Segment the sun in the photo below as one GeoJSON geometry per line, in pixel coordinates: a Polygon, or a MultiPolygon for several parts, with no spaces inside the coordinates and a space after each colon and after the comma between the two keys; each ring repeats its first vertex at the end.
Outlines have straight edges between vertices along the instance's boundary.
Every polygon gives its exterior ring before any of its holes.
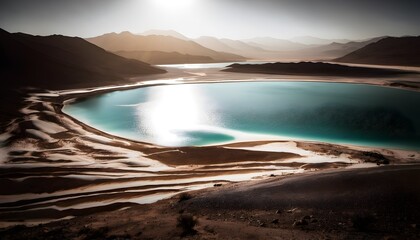
{"type": "Polygon", "coordinates": [[[187,8],[191,6],[193,4],[194,0],[150,0],[159,7],[164,8],[177,10],[187,8]]]}

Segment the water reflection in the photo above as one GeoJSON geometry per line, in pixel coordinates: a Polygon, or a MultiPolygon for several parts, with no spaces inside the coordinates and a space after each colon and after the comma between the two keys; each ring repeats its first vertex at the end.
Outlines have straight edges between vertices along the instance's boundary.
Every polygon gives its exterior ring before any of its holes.
{"type": "Polygon", "coordinates": [[[184,133],[205,128],[213,122],[207,111],[204,113],[205,105],[209,105],[205,102],[204,94],[200,93],[200,89],[192,85],[172,85],[166,86],[150,88],[148,92],[148,103],[137,106],[139,128],[154,142],[157,142],[163,145],[170,146],[176,146],[188,141],[188,136],[184,133]]]}
{"type": "Polygon", "coordinates": [[[351,144],[418,149],[420,145],[420,112],[415,108],[420,102],[420,93],[395,89],[363,85],[331,83],[299,82],[248,82],[240,83],[189,84],[157,86],[110,93],[93,97],[66,107],[65,111],[104,131],[136,140],[149,142],[166,146],[196,146],[234,141],[244,141],[260,139],[287,138],[302,139],[351,144]]]}

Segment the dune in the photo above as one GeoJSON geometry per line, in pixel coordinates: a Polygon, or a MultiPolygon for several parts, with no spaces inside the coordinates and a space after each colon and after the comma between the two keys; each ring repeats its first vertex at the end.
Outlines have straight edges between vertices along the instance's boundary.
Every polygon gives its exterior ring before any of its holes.
{"type": "MultiPolygon", "coordinates": [[[[331,170],[287,176],[276,176],[266,180],[241,183],[230,183],[222,182],[215,187],[183,194],[148,205],[141,205],[116,203],[84,209],[71,208],[63,210],[52,209],[48,212],[34,211],[30,212],[31,216],[39,218],[53,215],[60,219],[71,214],[74,218],[32,227],[18,226],[3,230],[2,234],[6,239],[39,238],[60,238],[65,239],[82,238],[167,239],[179,239],[182,234],[178,219],[190,217],[194,231],[190,233],[194,239],[276,239],[280,237],[287,239],[418,239],[418,206],[420,187],[414,183],[419,181],[419,165],[405,166],[385,166],[376,168],[331,170]]],[[[80,199],[57,203],[62,209],[71,201],[76,202],[80,199]]],[[[124,197],[128,197],[134,193],[127,191],[124,197]]],[[[171,189],[166,189],[164,194],[171,194],[171,189]]],[[[113,198],[111,191],[107,198],[113,198]]],[[[86,198],[98,198],[91,196],[86,198]]]]}
{"type": "Polygon", "coordinates": [[[380,40],[348,54],[342,57],[336,59],[333,61],[339,62],[363,64],[388,65],[411,66],[420,66],[420,36],[415,37],[388,37],[380,40]]]}

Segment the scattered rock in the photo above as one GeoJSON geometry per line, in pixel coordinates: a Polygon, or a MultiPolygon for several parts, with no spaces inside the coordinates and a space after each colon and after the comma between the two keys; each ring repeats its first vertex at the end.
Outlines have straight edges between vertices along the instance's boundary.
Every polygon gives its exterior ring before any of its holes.
{"type": "Polygon", "coordinates": [[[257,220],[257,224],[261,227],[266,227],[266,224],[260,220],[257,220]]]}
{"type": "Polygon", "coordinates": [[[274,224],[278,224],[279,223],[279,219],[274,219],[270,222],[274,224]]]}
{"type": "Polygon", "coordinates": [[[298,220],[294,221],[293,226],[303,226],[308,225],[308,222],[306,220],[302,219],[303,220],[298,220]]]}
{"type": "Polygon", "coordinates": [[[388,159],[383,155],[379,153],[375,152],[364,152],[361,154],[365,157],[365,161],[368,162],[372,162],[378,164],[376,165],[385,164],[389,164],[389,159],[388,159]]]}
{"type": "Polygon", "coordinates": [[[209,226],[210,225],[206,225],[204,228],[204,229],[206,232],[214,234],[215,232],[214,228],[209,226]]]}
{"type": "Polygon", "coordinates": [[[281,208],[280,210],[279,208],[278,211],[277,209],[275,213],[277,214],[281,214],[282,212],[281,208]]]}

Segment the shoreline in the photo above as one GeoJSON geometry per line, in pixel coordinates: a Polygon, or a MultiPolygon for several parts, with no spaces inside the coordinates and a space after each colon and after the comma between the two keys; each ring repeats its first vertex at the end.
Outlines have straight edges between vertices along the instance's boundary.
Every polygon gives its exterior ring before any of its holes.
{"type": "MultiPolygon", "coordinates": [[[[68,117],[94,132],[98,132],[105,135],[127,141],[131,141],[146,144],[153,145],[157,147],[167,148],[180,147],[188,147],[186,146],[163,146],[153,143],[134,139],[114,134],[101,130],[82,121],[65,112],[64,109],[66,106],[90,97],[104,94],[116,91],[123,91],[141,88],[169,85],[190,84],[234,83],[237,82],[312,82],[327,83],[350,84],[357,84],[398,89],[402,90],[419,92],[420,88],[408,88],[385,85],[378,83],[348,82],[344,82],[324,80],[304,80],[276,79],[276,78],[260,80],[254,79],[228,80],[212,80],[196,81],[192,82],[188,81],[183,81],[178,78],[176,79],[166,79],[164,83],[152,83],[148,84],[144,82],[140,82],[130,85],[103,87],[88,89],[83,89],[59,91],[55,91],[59,96],[64,98],[61,103],[61,108],[57,110],[60,114],[64,114],[68,117]],[[75,94],[76,96],[69,96],[75,94]]],[[[240,142],[248,142],[269,140],[274,141],[290,141],[316,143],[326,143],[356,148],[388,149],[398,151],[420,151],[420,149],[412,149],[394,146],[370,145],[363,145],[363,143],[333,142],[315,140],[296,137],[285,136],[255,133],[244,133],[240,135],[255,136],[255,139],[236,139],[229,141],[218,143],[193,146],[190,147],[222,146],[240,142]]]]}
{"type": "MultiPolygon", "coordinates": [[[[84,206],[76,216],[83,216],[102,206],[91,202],[105,202],[104,209],[111,208],[115,210],[134,207],[133,202],[141,202],[145,199],[154,199],[153,202],[188,191],[212,187],[215,184],[224,183],[246,182],[283,174],[318,171],[324,169],[343,168],[355,166],[359,163],[370,163],[361,167],[385,163],[384,158],[392,165],[420,162],[420,152],[324,143],[320,142],[283,140],[238,142],[199,147],[165,147],[143,142],[129,140],[96,129],[62,112],[62,108],[68,100],[124,89],[127,89],[127,85],[108,88],[87,88],[85,93],[68,91],[64,95],[60,95],[58,90],[31,95],[21,111],[24,117],[8,127],[12,140],[5,153],[0,152],[0,156],[8,156],[8,160],[1,163],[0,173],[2,184],[9,184],[14,190],[2,191],[1,195],[16,201],[1,201],[0,206],[0,223],[35,223],[53,221],[44,218],[56,206],[54,211],[62,217],[66,217],[65,212],[77,206],[84,206]],[[53,179],[61,186],[52,187],[44,185],[53,179]],[[24,185],[32,183],[34,189],[29,189],[24,185]],[[309,163],[315,159],[323,161],[309,163]],[[22,216],[26,216],[26,220],[22,222],[22,216]],[[38,187],[40,192],[33,193],[38,187]],[[242,159],[239,162],[230,159],[242,159]]],[[[146,86],[138,82],[133,88],[146,86]]]]}

